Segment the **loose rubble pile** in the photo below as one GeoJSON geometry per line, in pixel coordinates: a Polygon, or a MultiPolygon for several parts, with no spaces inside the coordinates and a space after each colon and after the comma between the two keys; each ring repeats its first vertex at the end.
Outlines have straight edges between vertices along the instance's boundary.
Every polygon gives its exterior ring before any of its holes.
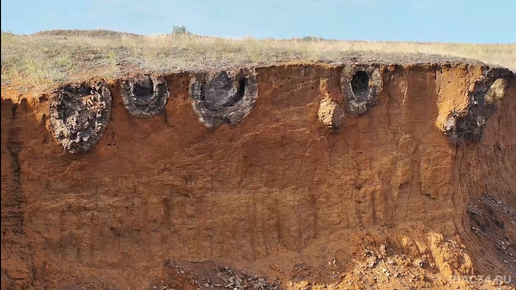
{"type": "Polygon", "coordinates": [[[487,194],[480,199],[472,202],[468,205],[467,211],[471,221],[471,230],[478,236],[491,241],[500,255],[498,258],[510,267],[511,271],[516,272],[516,241],[513,234],[508,231],[509,225],[516,226],[516,212],[504,203],[487,194]]]}
{"type": "Polygon", "coordinates": [[[194,289],[209,289],[254,290],[281,290],[280,285],[277,279],[270,281],[266,278],[243,271],[235,270],[228,266],[221,266],[211,261],[197,262],[192,262],[169,259],[165,259],[165,267],[168,271],[168,279],[153,286],[150,288],[162,290],[175,290],[184,289],[190,286],[194,289]]]}

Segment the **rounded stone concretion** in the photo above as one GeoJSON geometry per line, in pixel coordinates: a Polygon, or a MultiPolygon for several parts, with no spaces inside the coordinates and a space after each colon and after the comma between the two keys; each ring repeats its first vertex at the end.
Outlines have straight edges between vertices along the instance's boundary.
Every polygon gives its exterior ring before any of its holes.
{"type": "Polygon", "coordinates": [[[215,73],[200,73],[195,75],[192,79],[190,86],[191,97],[194,101],[193,108],[199,116],[200,121],[204,123],[207,127],[216,127],[224,123],[236,124],[244,118],[256,104],[257,92],[256,78],[254,74],[245,70],[241,69],[234,71],[223,71],[215,73]]]}
{"type": "Polygon", "coordinates": [[[331,129],[338,129],[342,127],[344,120],[344,113],[339,104],[329,98],[324,98],[320,103],[318,113],[319,121],[327,127],[331,129]]]}
{"type": "Polygon", "coordinates": [[[498,101],[502,100],[505,95],[506,87],[507,89],[508,84],[506,80],[502,78],[495,80],[494,82],[489,88],[485,95],[485,102],[489,104],[492,104],[498,101]]]}
{"type": "Polygon", "coordinates": [[[379,68],[374,66],[362,65],[358,65],[354,66],[344,66],[341,77],[341,89],[344,96],[349,111],[354,115],[363,114],[367,109],[367,108],[375,105],[378,97],[378,93],[382,90],[383,82],[381,77],[379,68]]]}
{"type": "Polygon", "coordinates": [[[69,84],[57,89],[55,93],[49,101],[49,110],[50,116],[49,124],[55,138],[66,150],[72,153],[86,153],[98,143],[106,129],[110,116],[112,105],[112,97],[107,85],[104,81],[100,81],[93,84],[82,83],[80,84],[69,84]]]}
{"type": "Polygon", "coordinates": [[[454,142],[460,144],[465,140],[476,141],[482,140],[481,139],[488,120],[497,110],[498,101],[504,97],[507,85],[507,81],[498,74],[495,68],[484,73],[483,77],[476,81],[468,94],[469,101],[469,105],[466,112],[451,112],[445,124],[445,135],[454,142]]]}
{"type": "Polygon", "coordinates": [[[169,97],[166,80],[162,77],[158,77],[146,75],[141,77],[125,80],[121,82],[121,92],[123,103],[130,115],[140,118],[146,118],[160,113],[166,104],[169,97]]]}

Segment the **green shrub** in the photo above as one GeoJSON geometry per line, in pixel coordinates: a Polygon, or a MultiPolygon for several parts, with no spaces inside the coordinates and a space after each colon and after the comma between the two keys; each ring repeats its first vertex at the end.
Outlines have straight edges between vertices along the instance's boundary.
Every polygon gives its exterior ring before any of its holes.
{"type": "Polygon", "coordinates": [[[184,25],[178,26],[175,25],[173,26],[172,35],[183,35],[190,34],[190,33],[186,28],[184,25]]]}

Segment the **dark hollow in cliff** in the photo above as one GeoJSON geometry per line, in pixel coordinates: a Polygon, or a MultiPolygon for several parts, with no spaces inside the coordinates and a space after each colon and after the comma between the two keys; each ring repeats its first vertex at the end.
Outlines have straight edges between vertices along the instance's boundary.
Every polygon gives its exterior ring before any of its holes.
{"type": "Polygon", "coordinates": [[[169,95],[167,88],[167,84],[164,78],[160,76],[160,77],[146,75],[139,77],[121,81],[121,92],[123,103],[131,115],[140,118],[147,118],[157,114],[162,111],[167,102],[169,95]]]}
{"type": "Polygon", "coordinates": [[[197,73],[192,79],[190,87],[191,98],[194,100],[193,105],[195,111],[198,115],[200,120],[208,127],[216,127],[224,123],[236,124],[244,118],[256,104],[257,92],[256,78],[253,72],[242,69],[232,71],[224,71],[213,73],[197,73]]]}
{"type": "Polygon", "coordinates": [[[352,90],[355,96],[359,99],[366,99],[368,94],[370,93],[369,82],[369,77],[367,73],[363,71],[357,71],[353,77],[351,82],[352,90]]]}
{"type": "Polygon", "coordinates": [[[366,112],[367,108],[376,105],[378,95],[382,89],[383,83],[379,68],[373,65],[345,65],[341,77],[341,90],[350,113],[356,115],[362,114],[366,112]]]}

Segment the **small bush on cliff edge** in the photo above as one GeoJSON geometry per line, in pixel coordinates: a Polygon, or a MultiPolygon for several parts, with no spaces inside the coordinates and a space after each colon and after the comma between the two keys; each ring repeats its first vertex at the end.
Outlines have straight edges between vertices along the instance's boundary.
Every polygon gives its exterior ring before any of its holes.
{"type": "Polygon", "coordinates": [[[191,34],[186,28],[184,25],[178,26],[175,25],[173,26],[172,35],[186,35],[191,34]]]}
{"type": "Polygon", "coordinates": [[[307,41],[324,41],[325,39],[323,37],[309,36],[305,36],[300,40],[307,41]]]}

